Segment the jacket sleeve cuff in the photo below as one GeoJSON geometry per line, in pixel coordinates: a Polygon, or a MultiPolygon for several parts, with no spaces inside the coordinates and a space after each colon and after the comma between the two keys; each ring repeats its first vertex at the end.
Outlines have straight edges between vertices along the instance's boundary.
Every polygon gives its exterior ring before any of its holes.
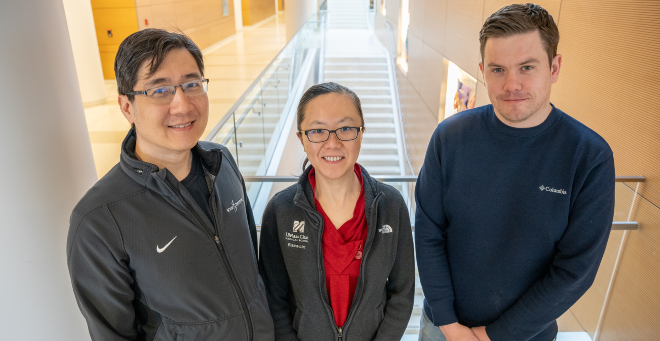
{"type": "Polygon", "coordinates": [[[453,308],[453,304],[448,308],[443,304],[438,304],[432,305],[428,304],[432,313],[432,316],[426,316],[431,320],[435,326],[442,326],[454,323],[458,321],[456,314],[453,308]]]}

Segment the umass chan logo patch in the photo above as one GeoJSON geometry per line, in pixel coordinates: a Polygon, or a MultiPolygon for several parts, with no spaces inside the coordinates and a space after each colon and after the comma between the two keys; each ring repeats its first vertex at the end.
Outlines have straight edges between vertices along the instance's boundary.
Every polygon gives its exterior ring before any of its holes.
{"type": "Polygon", "coordinates": [[[560,194],[565,195],[568,193],[563,189],[556,189],[542,185],[538,188],[542,191],[545,191],[560,194]]]}

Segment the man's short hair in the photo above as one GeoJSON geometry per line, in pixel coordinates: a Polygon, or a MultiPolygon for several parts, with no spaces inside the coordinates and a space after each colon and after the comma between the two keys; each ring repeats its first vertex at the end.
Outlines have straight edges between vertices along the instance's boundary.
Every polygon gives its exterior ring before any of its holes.
{"type": "MultiPolygon", "coordinates": [[[[174,49],[187,49],[192,55],[196,62],[202,77],[204,74],[204,66],[202,54],[199,48],[190,38],[183,34],[179,33],[170,32],[160,29],[146,29],[134,33],[127,37],[120,45],[115,60],[114,68],[119,94],[124,95],[129,92],[134,91],[133,87],[137,84],[140,67],[144,61],[149,61],[149,73],[145,76],[149,77],[155,73],[165,58],[168,53],[174,49]]],[[[126,95],[130,101],[134,100],[134,95],[126,95]]]]}
{"type": "Polygon", "coordinates": [[[485,21],[479,35],[480,45],[480,51],[482,62],[484,61],[485,47],[488,38],[493,37],[506,37],[530,32],[538,30],[540,34],[541,40],[547,52],[550,66],[552,65],[552,60],[557,54],[557,48],[559,40],[559,32],[557,26],[552,17],[545,9],[538,5],[529,3],[525,4],[515,4],[504,7],[495,12],[485,21]]]}

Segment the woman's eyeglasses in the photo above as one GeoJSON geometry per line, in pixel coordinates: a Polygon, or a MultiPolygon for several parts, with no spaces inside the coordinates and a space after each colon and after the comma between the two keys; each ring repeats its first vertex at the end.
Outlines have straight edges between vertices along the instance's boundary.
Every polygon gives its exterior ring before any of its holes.
{"type": "Polygon", "coordinates": [[[350,141],[356,139],[359,133],[364,127],[342,127],[334,130],[322,129],[313,129],[302,131],[300,132],[307,136],[308,140],[313,143],[319,143],[327,141],[329,138],[331,133],[335,134],[338,140],[343,141],[350,141]]]}

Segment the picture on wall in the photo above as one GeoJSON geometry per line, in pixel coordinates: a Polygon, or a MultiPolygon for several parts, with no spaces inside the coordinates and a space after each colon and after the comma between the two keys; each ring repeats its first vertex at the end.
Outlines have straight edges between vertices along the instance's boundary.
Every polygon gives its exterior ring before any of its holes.
{"type": "Polygon", "coordinates": [[[445,59],[447,70],[445,101],[444,118],[448,117],[465,110],[475,108],[476,92],[476,87],[477,83],[476,79],[471,76],[452,62],[445,59]]]}
{"type": "Polygon", "coordinates": [[[457,86],[457,90],[454,97],[454,114],[465,110],[474,108],[475,100],[475,94],[472,87],[464,83],[459,79],[457,86]]]}

